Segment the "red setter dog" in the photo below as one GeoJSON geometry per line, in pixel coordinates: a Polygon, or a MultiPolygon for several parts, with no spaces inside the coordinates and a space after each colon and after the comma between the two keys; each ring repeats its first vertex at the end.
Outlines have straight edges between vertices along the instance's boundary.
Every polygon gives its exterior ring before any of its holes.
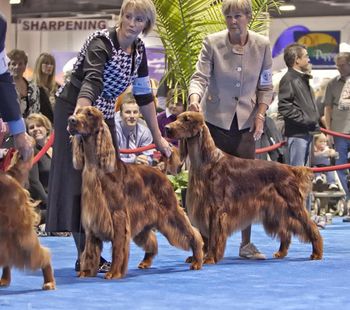
{"type": "Polygon", "coordinates": [[[205,263],[216,263],[223,257],[227,239],[234,231],[241,230],[255,222],[262,222],[266,233],[280,239],[280,248],[273,256],[277,258],[284,258],[287,254],[292,235],[297,235],[301,241],[312,243],[313,252],[310,259],[321,259],[323,254],[323,241],[318,229],[310,219],[304,205],[306,197],[311,188],[312,172],[308,167],[294,167],[269,161],[241,159],[224,153],[216,147],[201,113],[195,112],[185,112],[178,116],[176,121],[167,125],[167,133],[170,138],[180,139],[183,144],[183,155],[188,155],[190,160],[189,179],[186,202],[189,217],[193,225],[199,228],[206,245],[205,252],[206,252],[205,263]]]}
{"type": "Polygon", "coordinates": [[[43,290],[50,290],[55,289],[55,282],[51,265],[50,253],[48,249],[41,246],[36,233],[34,227],[39,221],[39,217],[34,209],[38,203],[33,202],[30,197],[29,192],[22,187],[27,179],[29,171],[32,165],[32,158],[26,162],[19,158],[19,154],[15,152],[12,165],[6,172],[0,172],[0,264],[3,268],[2,276],[0,282],[0,286],[6,286],[10,285],[11,279],[11,268],[16,267],[22,269],[27,268],[35,270],[41,267],[44,279],[43,290]]]}
{"type": "Polygon", "coordinates": [[[202,248],[203,241],[198,231],[191,224],[185,213],[179,206],[171,184],[165,175],[157,169],[144,165],[126,164],[116,157],[116,151],[113,146],[111,135],[100,111],[93,107],[86,107],[77,109],[77,113],[69,118],[69,130],[73,137],[73,164],[76,169],[83,169],[82,176],[82,224],[86,233],[86,245],[81,260],[81,270],[79,277],[96,276],[103,241],[112,241],[112,262],[110,271],[105,274],[105,279],[122,278],[127,272],[130,238],[145,250],[145,255],[138,268],[147,268],[151,266],[152,260],[157,253],[157,242],[154,228],[159,230],[168,240],[173,245],[186,250],[192,249],[194,258],[190,269],[201,269],[203,258],[202,248]]]}

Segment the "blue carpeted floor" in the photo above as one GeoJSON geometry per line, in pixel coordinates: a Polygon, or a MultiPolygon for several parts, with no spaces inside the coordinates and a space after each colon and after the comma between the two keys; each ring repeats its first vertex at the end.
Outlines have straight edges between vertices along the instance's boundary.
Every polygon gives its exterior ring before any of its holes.
{"type": "MultiPolygon", "coordinates": [[[[41,291],[42,279],[41,272],[24,272],[14,271],[11,287],[0,289],[0,309],[127,309],[294,309],[350,309],[350,223],[344,223],[338,217],[322,231],[325,251],[323,261],[310,261],[311,245],[300,243],[297,239],[293,240],[288,257],[283,260],[272,259],[272,254],[278,247],[278,243],[266,236],[260,224],[253,226],[252,240],[269,258],[265,261],[246,261],[238,258],[238,248],[240,240],[240,233],[236,233],[227,243],[225,259],[216,265],[205,266],[201,271],[190,271],[184,261],[189,253],[171,247],[163,236],[159,235],[159,254],[150,270],[138,270],[136,266],[144,253],[132,243],[128,276],[121,280],[106,281],[101,274],[97,278],[81,279],[77,278],[73,269],[75,258],[75,246],[72,238],[58,237],[41,238],[42,243],[52,250],[57,286],[55,291],[41,291]]],[[[106,259],[110,257],[109,245],[105,244],[104,255],[106,259]]]]}

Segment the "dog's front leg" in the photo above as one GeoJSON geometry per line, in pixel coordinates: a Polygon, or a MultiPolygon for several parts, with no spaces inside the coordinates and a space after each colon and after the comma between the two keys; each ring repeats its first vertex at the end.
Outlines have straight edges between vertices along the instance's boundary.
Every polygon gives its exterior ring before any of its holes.
{"type": "MultiPolygon", "coordinates": [[[[208,252],[208,245],[209,241],[208,238],[201,233],[201,237],[202,237],[204,243],[203,244],[203,251],[204,257],[206,257],[208,252]]],[[[194,261],[194,257],[193,256],[189,256],[185,261],[187,263],[192,263],[194,261]]]]}
{"type": "Polygon", "coordinates": [[[55,281],[51,264],[48,265],[42,268],[42,270],[44,278],[43,290],[54,290],[56,286],[55,285],[55,281]]]}
{"type": "Polygon", "coordinates": [[[126,273],[128,265],[129,251],[129,247],[131,235],[129,218],[127,212],[124,210],[117,210],[113,211],[112,218],[114,230],[114,237],[112,241],[112,262],[111,266],[110,271],[105,274],[105,279],[116,279],[124,277],[126,273]]]}
{"type": "Polygon", "coordinates": [[[102,248],[102,241],[98,238],[93,235],[91,231],[86,231],[86,238],[85,247],[81,257],[80,270],[78,274],[79,277],[94,277],[97,275],[98,269],[102,248]]]}
{"type": "Polygon", "coordinates": [[[217,211],[218,212],[212,212],[209,223],[209,236],[208,251],[204,261],[205,264],[214,264],[223,258],[226,245],[227,235],[227,224],[226,226],[227,215],[225,212],[221,212],[217,211]]]}
{"type": "Polygon", "coordinates": [[[11,268],[9,266],[5,266],[4,268],[3,266],[2,276],[0,282],[0,286],[2,287],[9,286],[11,281],[11,268]]]}

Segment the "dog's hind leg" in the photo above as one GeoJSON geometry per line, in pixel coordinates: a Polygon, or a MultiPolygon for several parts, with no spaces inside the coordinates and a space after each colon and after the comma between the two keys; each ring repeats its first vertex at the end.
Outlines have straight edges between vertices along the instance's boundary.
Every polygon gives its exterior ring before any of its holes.
{"type": "Polygon", "coordinates": [[[55,289],[55,282],[54,278],[53,271],[51,264],[48,265],[42,268],[43,275],[44,279],[44,283],[42,289],[45,290],[51,290],[55,289]]]}
{"type": "Polygon", "coordinates": [[[114,210],[112,216],[114,231],[114,238],[112,241],[112,261],[110,270],[105,274],[105,279],[116,279],[124,277],[127,271],[129,254],[130,234],[131,236],[129,218],[127,212],[124,210],[114,210]]]}
{"type": "Polygon", "coordinates": [[[100,258],[101,253],[103,244],[100,239],[93,235],[91,231],[86,230],[86,237],[85,248],[81,256],[80,271],[78,274],[79,277],[94,277],[97,275],[100,258]]]}
{"type": "Polygon", "coordinates": [[[161,233],[167,238],[170,244],[183,249],[186,250],[192,249],[193,253],[193,260],[191,263],[190,269],[195,270],[201,269],[203,262],[203,241],[200,234],[198,230],[193,227],[185,214],[183,209],[178,206],[175,208],[168,208],[171,210],[167,217],[160,217],[158,220],[158,228],[161,233]]]}
{"type": "Polygon", "coordinates": [[[280,241],[280,247],[278,251],[274,253],[273,257],[280,259],[284,258],[288,253],[288,251],[291,241],[291,234],[290,232],[282,231],[284,232],[279,232],[278,234],[280,241]]]}
{"type": "Polygon", "coordinates": [[[4,268],[3,266],[2,275],[0,281],[0,287],[9,286],[11,281],[11,268],[9,266],[5,266],[4,268]]]}
{"type": "Polygon", "coordinates": [[[157,255],[158,251],[158,244],[155,232],[148,228],[149,229],[144,229],[143,231],[133,238],[133,240],[136,244],[144,249],[145,253],[143,260],[139,263],[138,268],[143,269],[149,268],[152,264],[153,258],[157,255]]]}
{"type": "Polygon", "coordinates": [[[315,223],[311,220],[307,211],[303,203],[298,204],[299,208],[295,207],[293,210],[293,219],[290,225],[290,230],[296,235],[303,241],[312,243],[313,250],[310,259],[315,260],[322,259],[323,253],[323,240],[318,228],[315,223]]]}

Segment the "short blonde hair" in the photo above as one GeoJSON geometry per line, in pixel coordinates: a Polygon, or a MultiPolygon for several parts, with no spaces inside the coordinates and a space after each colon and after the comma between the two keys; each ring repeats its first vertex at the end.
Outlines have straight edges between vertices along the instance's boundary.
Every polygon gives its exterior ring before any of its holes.
{"type": "Polygon", "coordinates": [[[223,15],[227,15],[228,14],[232,11],[237,11],[242,12],[250,18],[252,18],[252,1],[250,0],[223,0],[222,7],[222,11],[223,15]]]}
{"type": "Polygon", "coordinates": [[[146,25],[142,32],[146,36],[153,28],[155,24],[156,18],[156,10],[152,0],[124,0],[120,10],[119,19],[117,25],[121,29],[122,17],[124,14],[126,9],[129,7],[133,8],[136,11],[143,14],[147,19],[146,25]]]}
{"type": "Polygon", "coordinates": [[[51,133],[52,129],[52,125],[50,121],[45,115],[38,113],[31,113],[33,114],[29,114],[29,115],[26,119],[26,125],[28,129],[30,123],[34,122],[38,123],[42,126],[47,130],[48,135],[51,133]]]}

